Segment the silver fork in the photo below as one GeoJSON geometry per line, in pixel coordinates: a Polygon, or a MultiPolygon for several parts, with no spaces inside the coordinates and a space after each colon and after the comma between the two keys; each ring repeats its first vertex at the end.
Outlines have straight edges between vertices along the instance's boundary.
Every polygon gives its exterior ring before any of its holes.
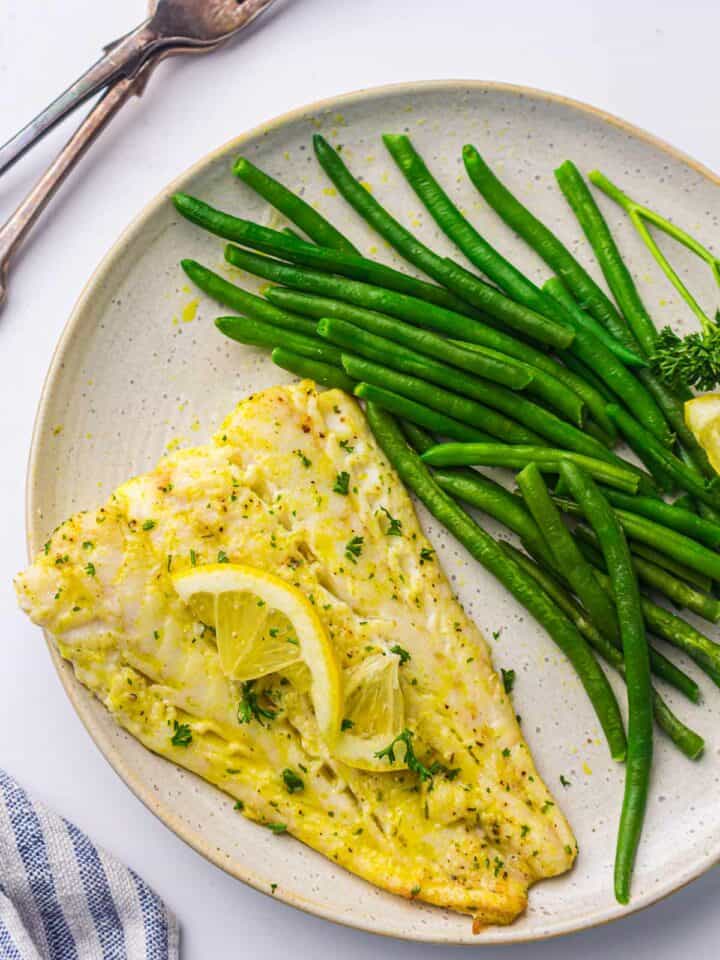
{"type": "Polygon", "coordinates": [[[68,174],[123,104],[133,95],[141,94],[154,67],[161,60],[176,54],[210,52],[226,42],[271,4],[274,0],[150,0],[148,19],[124,37],[106,47],[105,55],[37,117],[0,149],[0,175],[56,124],[89,97],[106,87],[107,91],[30,192],[0,229],[0,306],[6,297],[9,262],[35,221],[68,174]]]}

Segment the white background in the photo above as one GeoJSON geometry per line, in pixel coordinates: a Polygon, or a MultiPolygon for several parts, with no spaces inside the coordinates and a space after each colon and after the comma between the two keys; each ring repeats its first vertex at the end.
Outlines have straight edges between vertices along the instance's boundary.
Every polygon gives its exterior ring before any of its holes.
{"type": "MultiPolygon", "coordinates": [[[[650,130],[716,170],[720,169],[720,127],[717,109],[717,47],[720,34],[720,4],[715,0],[519,0],[507,4],[456,0],[277,0],[276,9],[235,45],[209,57],[163,64],[142,100],[129,104],[62,190],[11,271],[9,299],[0,318],[0,479],[2,547],[0,554],[0,765],[134,868],[165,898],[182,922],[184,960],[204,960],[234,956],[348,958],[446,958],[458,951],[379,939],[314,919],[239,884],[202,860],[143,808],[104,761],[74,714],[53,671],[41,635],[16,612],[10,577],[24,564],[24,475],[35,409],[53,346],[84,282],[127,222],[172,178],[211,149],[248,128],[298,105],[345,91],[395,81],[442,78],[475,78],[531,85],[589,102],[650,130]]],[[[142,0],[98,3],[94,0],[0,0],[0,141],[11,135],[97,57],[101,45],[131,28],[145,14],[142,0]]],[[[545,958],[717,958],[720,939],[720,874],[715,870],[664,903],[611,926],[539,945],[483,949],[483,959],[545,958]]],[[[0,219],[11,210],[68,134],[67,124],[0,180],[0,219]]]]}

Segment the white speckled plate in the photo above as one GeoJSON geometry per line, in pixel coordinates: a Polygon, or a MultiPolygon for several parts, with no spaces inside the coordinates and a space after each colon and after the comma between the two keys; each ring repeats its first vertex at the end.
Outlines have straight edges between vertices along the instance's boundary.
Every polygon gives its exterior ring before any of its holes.
{"type": "MultiPolygon", "coordinates": [[[[475,82],[444,82],[399,86],[348,95],[295,112],[243,136],[203,159],[143,211],[112,249],[81,296],[57,348],[40,403],[29,471],[27,520],[30,550],[36,551],[57,522],[78,509],[98,505],[124,478],[150,468],[167,447],[203,442],[237,400],[254,390],[288,379],[261,352],[225,341],[211,325],[220,308],[189,289],[177,263],[185,255],[222,269],[222,243],[180,219],[166,198],[179,188],[243,215],[269,222],[270,209],[230,175],[231,160],[241,151],[315,203],[366,252],[393,263],[393,255],[334,193],[313,158],[310,137],[320,128],[388,206],[434,247],[451,252],[384,151],[380,134],[408,130],[441,180],[482,231],[536,280],[547,276],[542,264],[485,208],[463,173],[461,145],[474,141],[515,191],[574,248],[580,244],[580,233],[554,183],[552,169],[569,156],[583,169],[599,167],[639,198],[648,200],[709,243],[718,234],[719,180],[708,171],[644,133],[580,104],[527,89],[475,82]]],[[[580,856],[573,873],[533,888],[527,913],[510,927],[489,929],[473,938],[469,919],[387,895],[350,875],[289,837],[278,838],[236,815],[223,793],[150,753],[118,728],[50,648],[64,687],[93,738],[127,785],[176,833],[219,867],[265,892],[276,882],[276,897],[320,916],[378,933],[425,941],[474,944],[538,939],[602,923],[627,913],[612,897],[612,856],[624,771],[610,760],[595,719],[574,675],[546,635],[458,545],[429,523],[430,534],[463,602],[491,640],[496,664],[517,670],[515,702],[539,768],[565,809],[579,840],[580,856]],[[572,785],[560,787],[561,773],[572,785]]],[[[707,755],[695,767],[660,740],[631,909],[643,907],[679,888],[718,861],[720,852],[720,693],[692,667],[708,700],[701,709],[670,693],[669,700],[708,740],[707,755]]],[[[617,209],[602,201],[652,312],[661,321],[686,314],[617,209]]],[[[692,268],[695,289],[710,296],[700,269],[692,268]]]]}

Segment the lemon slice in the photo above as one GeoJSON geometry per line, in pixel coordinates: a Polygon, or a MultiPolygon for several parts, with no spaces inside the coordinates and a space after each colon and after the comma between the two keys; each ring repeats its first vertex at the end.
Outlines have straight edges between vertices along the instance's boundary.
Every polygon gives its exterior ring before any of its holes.
{"type": "Polygon", "coordinates": [[[219,656],[223,671],[236,682],[244,682],[286,669],[290,671],[306,667],[310,675],[310,692],[320,733],[329,745],[337,739],[343,715],[342,684],[333,649],[324,627],[314,608],[301,591],[274,575],[248,566],[225,563],[197,566],[172,578],[178,594],[200,620],[215,629],[219,656]]]}
{"type": "Polygon", "coordinates": [[[710,461],[716,472],[720,473],[720,393],[710,393],[692,399],[686,402],[684,408],[685,422],[707,454],[710,461]]]}
{"type": "Polygon", "coordinates": [[[404,728],[404,702],[399,679],[399,658],[391,652],[374,654],[343,673],[345,703],[343,729],[333,751],[335,756],[348,765],[356,768],[378,772],[405,768],[406,764],[398,760],[390,767],[387,759],[376,757],[377,753],[387,747],[404,728]]]}

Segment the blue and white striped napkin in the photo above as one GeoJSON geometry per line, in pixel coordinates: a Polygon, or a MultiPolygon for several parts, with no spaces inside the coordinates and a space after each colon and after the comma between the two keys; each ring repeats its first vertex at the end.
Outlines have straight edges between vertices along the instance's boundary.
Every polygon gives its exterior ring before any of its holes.
{"type": "Polygon", "coordinates": [[[0,770],[0,960],[177,960],[179,936],[177,921],[158,896],[132,871],[93,844],[79,829],[30,798],[12,778],[0,770]]]}

